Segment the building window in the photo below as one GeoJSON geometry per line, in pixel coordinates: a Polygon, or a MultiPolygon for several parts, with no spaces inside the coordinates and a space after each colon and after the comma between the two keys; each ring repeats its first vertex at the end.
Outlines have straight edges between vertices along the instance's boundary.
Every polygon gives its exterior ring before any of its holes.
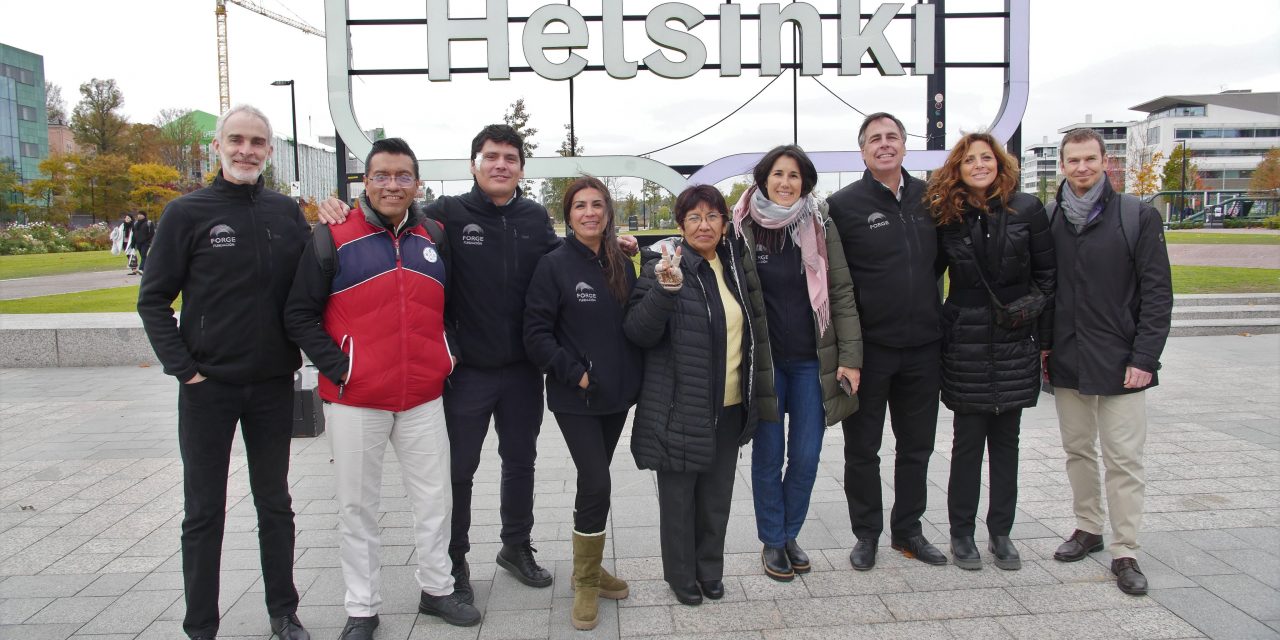
{"type": "Polygon", "coordinates": [[[18,105],[18,116],[20,120],[29,121],[35,121],[37,118],[37,112],[35,108],[23,105],[18,105]]]}
{"type": "Polygon", "coordinates": [[[1146,144],[1151,145],[1159,145],[1161,137],[1161,128],[1158,126],[1148,128],[1146,139],[1146,144]]]}
{"type": "Polygon", "coordinates": [[[1175,130],[1175,138],[1189,139],[1206,138],[1245,138],[1268,137],[1280,137],[1280,128],[1188,128],[1175,130]]]}
{"type": "Polygon", "coordinates": [[[20,152],[22,156],[27,157],[38,158],[40,155],[39,145],[34,143],[24,143],[20,143],[20,152]]]}

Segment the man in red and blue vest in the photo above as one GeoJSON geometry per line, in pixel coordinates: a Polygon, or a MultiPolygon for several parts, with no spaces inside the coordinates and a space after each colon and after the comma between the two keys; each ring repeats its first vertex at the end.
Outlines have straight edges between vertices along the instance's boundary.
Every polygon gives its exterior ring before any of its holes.
{"type": "Polygon", "coordinates": [[[318,384],[333,451],[340,517],[340,554],[346,588],[345,607],[349,617],[340,639],[369,640],[378,624],[380,568],[378,519],[383,457],[388,441],[394,446],[413,511],[421,612],[460,626],[472,626],[482,619],[478,610],[455,592],[448,551],[452,505],[450,446],[441,397],[446,379],[456,363],[446,336],[444,317],[448,243],[442,225],[425,217],[413,201],[419,187],[417,157],[403,139],[393,138],[375,142],[366,161],[365,192],[359,208],[341,224],[319,227],[303,254],[284,313],[289,334],[323,374],[318,384]]]}

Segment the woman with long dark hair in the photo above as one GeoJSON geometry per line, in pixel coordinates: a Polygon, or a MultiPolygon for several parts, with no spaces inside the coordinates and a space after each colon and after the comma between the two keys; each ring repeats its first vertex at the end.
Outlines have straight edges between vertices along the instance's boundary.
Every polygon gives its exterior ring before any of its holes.
{"type": "Polygon", "coordinates": [[[760,422],[752,446],[752,487],[758,536],[763,545],[761,560],[766,576],[783,582],[810,571],[810,559],[796,541],[806,516],[816,475],[825,427],[839,422],[856,411],[862,359],[861,331],[852,283],[839,234],[827,214],[827,202],[812,195],[818,173],[807,155],[797,145],[784,145],[767,152],[753,170],[754,184],[742,195],[733,212],[733,229],[743,241],[746,261],[755,265],[767,313],[768,330],[780,420],[760,422]],[[781,422],[782,415],[790,415],[789,425],[781,422]]]}
{"type": "Polygon", "coordinates": [[[575,598],[570,623],[577,629],[593,629],[598,623],[598,597],[618,599],[628,597],[628,585],[601,568],[611,489],[609,467],[630,407],[635,403],[640,383],[640,353],[621,334],[625,306],[636,278],[634,268],[618,247],[614,224],[614,209],[607,188],[595,177],[582,177],[571,183],[563,196],[565,225],[572,231],[563,245],[541,258],[535,270],[525,302],[524,339],[528,358],[546,373],[547,402],[561,430],[577,470],[577,492],[574,511],[573,554],[575,598]]]}
{"type": "Polygon", "coordinates": [[[628,305],[624,327],[627,338],[644,349],[644,375],[631,438],[632,453],[639,468],[656,470],[664,576],[678,601],[688,606],[723,597],[723,555],[739,447],[750,441],[758,420],[777,420],[764,307],[751,263],[743,263],[740,242],[728,234],[729,214],[724,198],[713,185],[697,185],[684,190],[677,198],[673,213],[684,237],[664,240],[648,256],[628,305]]]}
{"type": "Polygon", "coordinates": [[[1035,197],[1018,191],[1019,171],[1017,163],[990,134],[974,133],[963,136],[931,179],[925,198],[939,226],[939,247],[949,267],[949,293],[943,308],[944,336],[941,398],[954,413],[954,435],[948,494],[951,546],[955,564],[965,569],[982,569],[982,561],[974,537],[984,446],[989,454],[989,507],[986,518],[989,540],[988,547],[998,568],[1014,571],[1022,566],[1019,554],[1009,537],[1016,506],[1019,429],[1022,409],[1036,405],[1040,392],[1041,350],[1049,350],[1052,337],[1052,302],[1056,282],[1054,248],[1044,207],[1035,197]],[[1026,305],[1041,295],[1039,318],[1013,322],[1002,312],[1011,305],[1026,305]]]}

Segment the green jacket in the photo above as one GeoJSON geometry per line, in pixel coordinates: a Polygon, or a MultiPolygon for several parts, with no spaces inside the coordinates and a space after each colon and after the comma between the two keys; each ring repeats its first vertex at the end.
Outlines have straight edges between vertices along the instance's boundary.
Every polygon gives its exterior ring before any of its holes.
{"type": "MultiPolygon", "coordinates": [[[[840,237],[827,213],[827,202],[819,200],[819,208],[824,224],[828,266],[827,270],[831,324],[825,335],[819,331],[814,318],[823,402],[827,426],[834,425],[858,410],[857,394],[851,397],[845,394],[836,377],[837,366],[861,369],[863,360],[862,335],[852,282],[840,237]]],[[[756,271],[756,244],[754,238],[754,224],[742,224],[739,229],[745,244],[743,261],[748,281],[759,281],[756,271]]]]}

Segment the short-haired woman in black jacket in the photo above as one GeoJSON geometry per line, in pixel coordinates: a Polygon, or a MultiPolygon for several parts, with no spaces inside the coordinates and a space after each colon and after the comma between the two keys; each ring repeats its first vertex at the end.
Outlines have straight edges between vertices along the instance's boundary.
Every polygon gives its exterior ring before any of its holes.
{"type": "Polygon", "coordinates": [[[813,164],[800,146],[784,144],[767,152],[753,170],[754,184],[746,190],[733,210],[733,230],[743,239],[745,259],[757,272],[766,309],[779,414],[789,416],[788,422],[761,421],[753,441],[751,473],[757,532],[763,546],[761,561],[765,574],[776,581],[789,581],[810,570],[810,559],[796,541],[806,517],[816,476],[825,428],[856,412],[862,355],[861,332],[853,286],[841,239],[827,213],[827,203],[811,194],[819,177],[813,164]]]}
{"type": "Polygon", "coordinates": [[[777,420],[764,307],[758,284],[741,260],[741,248],[728,232],[729,213],[723,197],[712,185],[690,186],[677,197],[674,213],[684,240],[665,239],[644,266],[630,300],[624,324],[626,336],[644,350],[644,375],[630,443],[638,467],[657,471],[663,575],[680,603],[691,605],[723,597],[723,553],[739,447],[751,440],[758,419],[777,420]]]}
{"type": "Polygon", "coordinates": [[[1054,251],[1044,207],[1034,196],[1018,192],[1019,172],[1017,163],[989,133],[971,133],[961,138],[929,183],[926,199],[939,226],[939,248],[949,266],[949,294],[943,309],[944,336],[941,401],[954,412],[954,436],[948,493],[951,546],[955,564],[965,569],[982,569],[982,561],[974,537],[984,445],[989,452],[989,508],[986,521],[995,566],[1009,571],[1021,568],[1021,557],[1008,536],[1014,520],[1017,488],[1018,442],[1022,409],[1036,405],[1040,393],[1041,349],[1049,349],[1055,281],[1054,251]],[[1033,288],[1046,298],[1047,310],[1037,318],[1012,329],[996,322],[993,297],[1003,306],[1034,292],[1033,288]]]}
{"type": "Polygon", "coordinates": [[[606,187],[596,178],[583,176],[570,184],[563,197],[565,223],[573,232],[560,247],[541,258],[532,277],[525,303],[524,338],[527,357],[546,374],[547,401],[563,434],[578,472],[574,515],[573,552],[575,600],[571,613],[571,624],[582,631],[598,625],[598,597],[618,599],[628,597],[628,583],[614,577],[601,567],[611,488],[609,467],[630,407],[636,402],[640,381],[640,352],[623,337],[621,330],[625,307],[636,278],[633,264],[620,251],[615,234],[613,205],[606,187]]]}

